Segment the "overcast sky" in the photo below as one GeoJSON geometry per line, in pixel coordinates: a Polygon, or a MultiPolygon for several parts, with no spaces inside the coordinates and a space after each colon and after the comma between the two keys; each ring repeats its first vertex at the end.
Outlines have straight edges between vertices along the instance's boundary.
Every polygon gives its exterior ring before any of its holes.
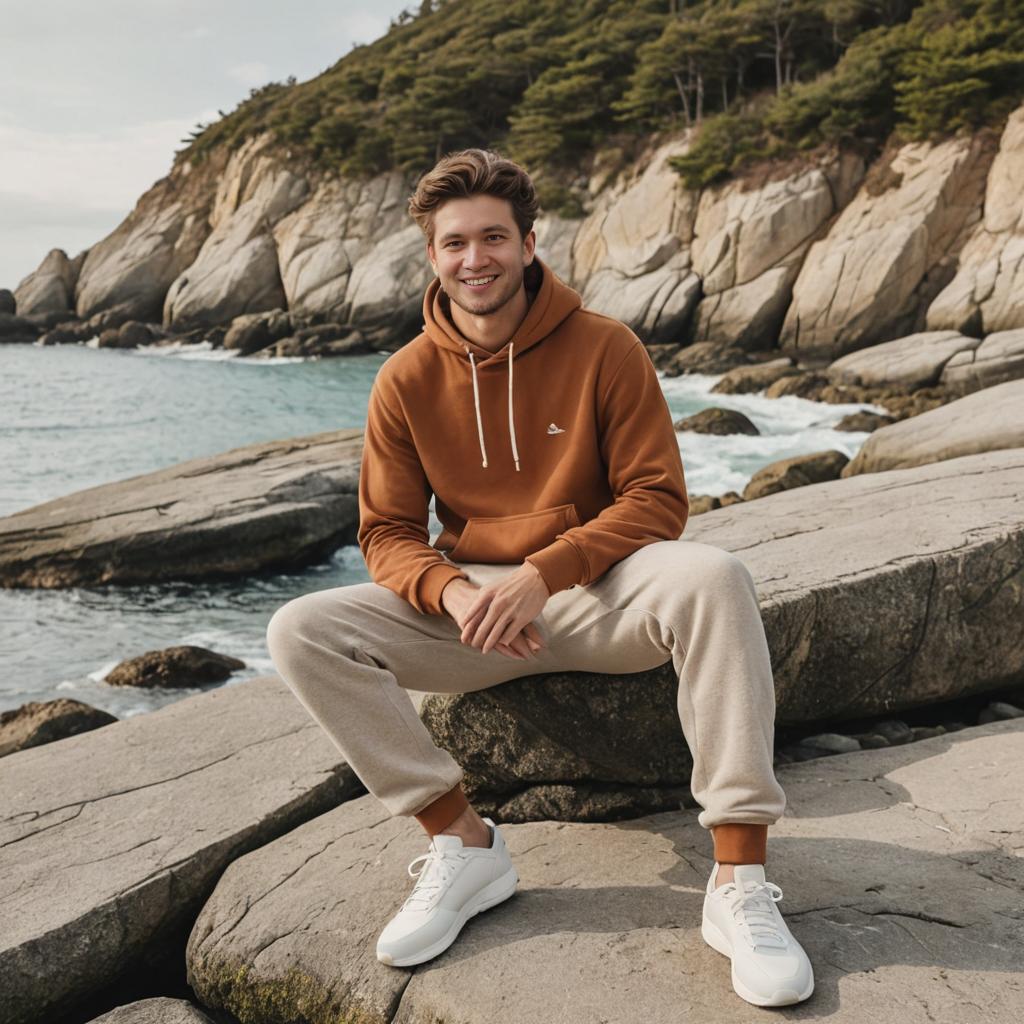
{"type": "Polygon", "coordinates": [[[218,108],[228,113],[255,87],[293,75],[301,82],[316,76],[357,44],[383,36],[393,15],[415,4],[406,0],[173,0],[0,0],[0,287],[14,288],[52,248],[62,248],[72,257],[110,232],[130,211],[141,194],[169,171],[174,153],[196,123],[216,120],[218,108]]]}

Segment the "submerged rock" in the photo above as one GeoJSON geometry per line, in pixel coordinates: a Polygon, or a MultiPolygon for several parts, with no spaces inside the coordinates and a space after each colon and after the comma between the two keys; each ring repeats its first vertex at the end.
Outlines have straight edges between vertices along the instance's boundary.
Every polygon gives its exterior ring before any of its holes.
{"type": "Polygon", "coordinates": [[[711,407],[702,410],[694,415],[681,419],[674,424],[674,429],[678,431],[690,431],[698,433],[717,435],[732,435],[736,434],[759,435],[760,431],[749,418],[737,410],[715,407],[711,407]]]}
{"type": "Polygon", "coordinates": [[[241,660],[193,645],[180,645],[150,652],[120,662],[102,681],[114,686],[158,687],[190,687],[224,681],[234,672],[245,667],[245,663],[241,660]]]}

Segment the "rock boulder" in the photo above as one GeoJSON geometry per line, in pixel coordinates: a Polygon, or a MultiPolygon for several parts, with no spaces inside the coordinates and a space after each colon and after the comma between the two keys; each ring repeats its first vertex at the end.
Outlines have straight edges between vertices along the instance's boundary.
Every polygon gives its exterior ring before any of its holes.
{"type": "MultiPolygon", "coordinates": [[[[675,1024],[682,1019],[724,1024],[756,1019],[753,1010],[732,991],[728,960],[707,947],[699,935],[703,893],[712,865],[710,840],[693,810],[674,810],[613,824],[537,822],[501,826],[521,880],[513,897],[469,921],[451,948],[421,968],[391,968],[375,959],[376,937],[413,887],[405,867],[427,847],[415,821],[387,817],[374,797],[355,799],[229,865],[196,922],[186,952],[189,980],[201,1002],[243,1020],[410,1024],[572,1021],[576,1024],[675,1024]]],[[[1016,1019],[1020,921],[1012,908],[1024,893],[1018,849],[1024,840],[1024,817],[1015,798],[992,802],[992,792],[1017,792],[1024,783],[1024,723],[1009,720],[903,746],[841,754],[817,762],[781,766],[777,775],[787,794],[787,812],[771,830],[769,878],[783,890],[780,909],[815,966],[816,991],[800,1014],[826,1015],[837,1024],[862,1024],[884,1012],[917,1020],[924,1005],[946,1024],[962,1020],[960,999],[982,1006],[992,1022],[1016,1019]]]]}
{"type": "Polygon", "coordinates": [[[217,455],[187,461],[161,470],[76,492],[0,519],[0,586],[44,588],[166,580],[227,578],[275,567],[297,567],[317,561],[344,544],[354,543],[358,522],[357,490],[363,431],[350,429],[240,447],[217,455]]]}
{"type": "Polygon", "coordinates": [[[1008,382],[978,391],[957,400],[875,431],[843,471],[843,476],[909,468],[983,452],[1024,447],[1024,379],[1008,382]]]}
{"type": "Polygon", "coordinates": [[[196,915],[228,863],[358,793],[362,788],[327,737],[278,678],[263,678],[225,687],[52,744],[8,755],[0,763],[0,974],[4,978],[3,1019],[7,1024],[50,1021],[153,957],[178,956],[196,915]]]}

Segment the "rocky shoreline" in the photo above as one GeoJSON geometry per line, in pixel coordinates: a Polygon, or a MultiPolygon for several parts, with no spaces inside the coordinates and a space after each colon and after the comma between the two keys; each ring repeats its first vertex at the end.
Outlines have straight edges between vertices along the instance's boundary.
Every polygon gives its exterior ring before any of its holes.
{"type": "MultiPolygon", "coordinates": [[[[468,926],[457,947],[426,969],[388,969],[372,955],[375,935],[406,890],[404,866],[423,846],[414,822],[389,817],[359,786],[332,746],[278,679],[266,678],[188,698],[173,706],[3,759],[0,804],[1,905],[6,925],[0,961],[6,979],[3,1021],[231,1021],[340,1020],[435,1022],[439,1014],[461,1020],[598,1021],[678,1020],[679,1000],[711,1020],[734,1021],[737,1008],[728,998],[728,968],[699,939],[700,898],[712,851],[692,805],[602,823],[538,820],[503,826],[523,881],[514,902],[468,926]],[[551,963],[558,963],[562,998],[552,988],[551,963]],[[60,876],[60,898],[40,900],[60,876]]],[[[1024,885],[1014,854],[1024,834],[1018,801],[998,798],[1024,784],[1024,720],[1018,716],[904,743],[777,766],[789,804],[774,830],[769,854],[786,899],[784,910],[817,968],[816,1010],[853,1023],[884,1005],[984,998],[994,1021],[1012,1020],[1019,924],[1006,899],[1024,885]],[[906,959],[907,934],[927,952],[906,959]]]]}
{"type": "MultiPolygon", "coordinates": [[[[541,255],[594,308],[632,325],[665,375],[724,374],[714,392],[873,404],[843,426],[871,434],[854,458],[824,450],[762,467],[741,494],[695,496],[685,536],[738,553],[757,583],[777,686],[776,767],[790,802],[770,844],[789,918],[816,966],[815,1013],[853,1022],[901,1013],[951,1021],[967,1002],[995,1021],[1014,1020],[1019,1001],[1022,814],[1015,794],[1024,780],[1024,295],[1018,284],[1024,260],[1024,106],[1001,132],[892,147],[872,167],[843,152],[688,192],[667,163],[689,140],[663,138],[620,174],[593,177],[582,218],[546,214],[537,224],[541,255]]],[[[215,654],[163,652],[126,667],[109,684],[207,682],[215,689],[121,722],[69,701],[22,707],[0,719],[0,1024],[172,1021],[533,1022],[736,1020],[725,965],[699,941],[699,900],[711,852],[688,791],[690,760],[677,723],[672,664],[629,678],[574,674],[526,678],[480,693],[423,696],[418,709],[437,740],[461,762],[475,803],[505,825],[525,883],[515,901],[471,925],[452,952],[418,971],[384,968],[371,942],[407,886],[404,864],[423,846],[413,822],[389,818],[276,676],[218,685],[237,666],[215,654]]],[[[206,342],[245,358],[322,357],[391,350],[417,331],[427,266],[403,205],[413,183],[398,173],[356,183],[290,164],[262,135],[195,165],[179,160],[113,233],[73,259],[56,249],[13,291],[0,290],[0,342],[130,349],[206,342]]],[[[240,577],[312,564],[355,537],[361,431],[348,430],[253,445],[73,494],[0,519],[0,587],[49,588],[240,577]]],[[[737,411],[721,407],[677,423],[677,430],[756,432],[737,411]]]]}

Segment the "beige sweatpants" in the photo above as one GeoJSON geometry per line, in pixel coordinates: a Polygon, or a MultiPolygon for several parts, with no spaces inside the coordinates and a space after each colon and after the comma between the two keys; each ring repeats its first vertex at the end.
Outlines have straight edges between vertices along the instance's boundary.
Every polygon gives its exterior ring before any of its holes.
{"type": "MultiPolygon", "coordinates": [[[[681,539],[651,543],[614,565],[595,582],[552,595],[535,622],[547,645],[533,660],[514,659],[493,650],[486,654],[460,641],[461,630],[449,615],[426,615],[383,586],[368,582],[308,593],[286,603],[272,616],[266,636],[275,667],[309,713],[323,727],[366,788],[394,815],[413,815],[461,782],[463,771],[450,754],[434,743],[406,691],[471,692],[527,675],[566,671],[630,674],[672,662],[679,680],[677,707],[683,733],[693,759],[691,793],[702,809],[697,819],[705,829],[729,822],[770,825],[784,813],[785,795],[773,772],[775,697],[770,658],[752,576],[737,556],[710,545],[681,539]]],[[[486,585],[517,569],[515,565],[457,563],[477,585],[486,585]]]]}

